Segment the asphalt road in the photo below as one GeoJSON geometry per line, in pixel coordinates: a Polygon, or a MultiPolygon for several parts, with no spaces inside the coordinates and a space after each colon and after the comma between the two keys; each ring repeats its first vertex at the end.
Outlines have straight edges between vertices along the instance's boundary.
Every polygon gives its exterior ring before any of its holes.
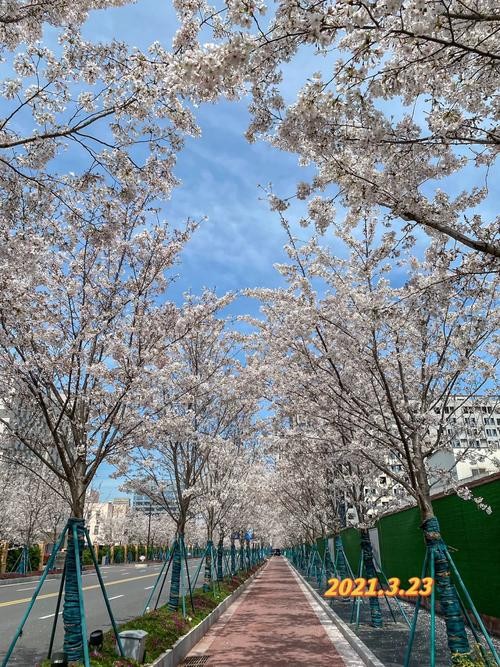
{"type": "MultiPolygon", "coordinates": [[[[108,566],[101,569],[108,597],[117,623],[122,623],[141,614],[161,568],[161,563],[141,568],[133,564],[108,566]]],[[[46,655],[56,606],[60,580],[46,580],[8,664],[25,667],[35,667],[46,655]]],[[[22,618],[37,584],[36,580],[24,583],[18,582],[0,586],[0,663],[5,656],[11,640],[22,618]]],[[[84,572],[83,577],[83,584],[88,633],[97,629],[108,630],[111,626],[103,598],[95,572],[84,572]]],[[[62,616],[60,616],[54,646],[54,651],[62,650],[63,637],[62,616]]],[[[170,577],[169,572],[160,600],[160,604],[167,602],[170,577]]],[[[199,559],[189,559],[190,575],[193,579],[199,564],[199,559]]],[[[198,586],[203,583],[203,571],[198,579],[198,586]]],[[[153,601],[154,605],[159,590],[158,586],[153,601]]]]}

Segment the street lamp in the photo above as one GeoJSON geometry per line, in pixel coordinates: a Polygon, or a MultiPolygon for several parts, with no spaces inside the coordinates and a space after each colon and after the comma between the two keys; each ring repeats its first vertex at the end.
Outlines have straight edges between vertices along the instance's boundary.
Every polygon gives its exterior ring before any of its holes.
{"type": "Polygon", "coordinates": [[[146,554],[146,559],[148,559],[149,548],[150,538],[151,523],[152,503],[150,499],[149,506],[148,529],[147,539],[146,554]]]}

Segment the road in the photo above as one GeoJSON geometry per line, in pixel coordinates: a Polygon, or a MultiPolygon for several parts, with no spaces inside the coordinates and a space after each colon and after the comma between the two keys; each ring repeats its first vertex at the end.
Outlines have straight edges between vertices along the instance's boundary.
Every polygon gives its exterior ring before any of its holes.
{"type": "MultiPolygon", "coordinates": [[[[161,568],[161,564],[149,565],[143,568],[132,565],[103,566],[101,570],[109,600],[117,623],[122,623],[141,614],[161,568]]],[[[23,632],[9,661],[9,666],[35,667],[46,656],[55,610],[60,579],[46,581],[32,610],[23,632]]],[[[23,583],[17,582],[0,586],[0,661],[4,658],[11,640],[19,624],[37,585],[36,581],[23,583]]],[[[95,572],[84,572],[83,577],[83,584],[88,633],[97,629],[108,630],[111,626],[103,598],[95,572]]],[[[62,619],[60,615],[54,646],[54,651],[62,650],[63,637],[62,619]]],[[[160,600],[160,604],[166,603],[168,597],[170,574],[169,572],[160,600]]],[[[200,559],[189,559],[190,576],[194,578],[200,559]]],[[[198,584],[202,585],[203,571],[198,578],[198,584]]],[[[159,586],[154,597],[155,603],[159,586]]]]}

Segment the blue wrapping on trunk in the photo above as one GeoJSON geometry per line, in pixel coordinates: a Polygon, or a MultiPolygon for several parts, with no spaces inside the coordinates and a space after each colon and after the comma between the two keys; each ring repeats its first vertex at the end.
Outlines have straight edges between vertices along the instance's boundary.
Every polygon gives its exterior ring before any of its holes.
{"type": "Polygon", "coordinates": [[[81,563],[84,544],[84,519],[71,518],[67,521],[69,526],[66,559],[66,575],[64,595],[63,615],[64,633],[64,652],[67,654],[68,662],[83,662],[82,618],[81,620],[80,595],[84,593],[79,591],[76,568],[75,549],[73,537],[73,525],[77,526],[78,546],[81,563]]]}
{"type": "MultiPolygon", "coordinates": [[[[367,579],[378,578],[378,576],[373,559],[373,552],[368,530],[361,530],[361,545],[363,556],[363,560],[367,577],[367,579]]],[[[370,597],[369,602],[372,625],[374,627],[382,627],[382,615],[379,600],[377,597],[370,597]]]]}
{"type": "Polygon", "coordinates": [[[168,606],[171,611],[176,611],[179,605],[180,584],[182,560],[181,551],[183,539],[181,534],[174,542],[173,548],[174,552],[172,562],[172,570],[168,606]]]}
{"type": "Polygon", "coordinates": [[[231,543],[231,570],[232,574],[236,574],[237,569],[236,562],[236,549],[235,542],[232,538],[231,543]]]}
{"type": "Polygon", "coordinates": [[[450,568],[446,554],[446,547],[441,536],[439,524],[436,517],[431,517],[422,524],[427,547],[433,549],[434,553],[435,575],[435,585],[440,604],[441,610],[445,619],[449,649],[452,654],[472,654],[468,641],[463,617],[457,592],[450,575],[450,568]]]}

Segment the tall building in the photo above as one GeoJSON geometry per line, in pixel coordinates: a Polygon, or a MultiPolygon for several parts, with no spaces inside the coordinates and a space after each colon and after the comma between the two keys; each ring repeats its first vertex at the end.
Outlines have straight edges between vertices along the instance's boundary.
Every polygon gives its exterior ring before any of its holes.
{"type": "MultiPolygon", "coordinates": [[[[449,444],[446,450],[435,455],[430,460],[430,465],[436,469],[451,470],[457,480],[463,482],[493,474],[500,470],[500,397],[496,396],[491,397],[477,396],[469,398],[461,396],[452,396],[443,410],[446,421],[446,434],[449,444]],[[443,460],[447,455],[448,461],[443,464],[443,460]]],[[[446,488],[437,479],[432,491],[446,488]]]]}
{"type": "Polygon", "coordinates": [[[165,512],[165,508],[158,504],[153,503],[147,495],[138,493],[134,493],[132,500],[132,509],[146,513],[157,514],[165,512]]]}
{"type": "Polygon", "coordinates": [[[15,394],[9,393],[0,398],[0,461],[3,468],[15,465],[17,461],[21,461],[25,464],[29,463],[37,466],[39,459],[14,433],[19,433],[28,441],[45,460],[57,465],[60,460],[50,432],[36,402],[15,394]]]}

